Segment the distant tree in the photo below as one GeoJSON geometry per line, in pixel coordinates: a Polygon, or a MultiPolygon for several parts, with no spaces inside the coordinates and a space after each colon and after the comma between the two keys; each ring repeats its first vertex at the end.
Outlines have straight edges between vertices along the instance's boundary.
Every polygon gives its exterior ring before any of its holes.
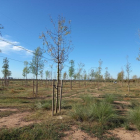
{"type": "MultiPolygon", "coordinates": [[[[47,50],[47,51],[50,55],[54,61],[56,64],[57,62],[57,87],[59,82],[60,77],[58,76],[60,76],[59,71],[60,73],[59,67],[60,69],[60,64],[64,63],[68,58],[68,56],[71,50],[72,50],[71,45],[72,41],[67,39],[69,38],[68,37],[71,32],[71,28],[68,28],[70,27],[66,25],[66,22],[64,17],[58,16],[58,22],[57,26],[53,21],[52,18],[50,18],[52,23],[54,27],[54,32],[50,31],[52,30],[47,30],[46,35],[43,33],[42,32],[42,36],[39,37],[43,39],[43,43],[46,44],[47,50]],[[51,42],[49,39],[50,36],[51,42]]],[[[58,87],[56,90],[56,103],[55,110],[57,114],[58,102],[58,87]]],[[[60,102],[59,111],[61,111],[61,104],[60,102]]],[[[71,24],[70,20],[69,22],[69,26],[71,24]]],[[[60,100],[61,102],[61,99],[60,100]]]]}
{"type": "Polygon", "coordinates": [[[123,86],[124,74],[123,68],[122,71],[118,73],[117,77],[117,81],[118,81],[122,83],[121,86],[123,86]]]}
{"type": "Polygon", "coordinates": [[[83,76],[84,80],[87,80],[87,74],[85,69],[83,72],[83,76]]]}
{"type": "Polygon", "coordinates": [[[73,77],[75,81],[77,78],[77,73],[74,73],[73,77]]]}
{"type": "Polygon", "coordinates": [[[59,73],[60,75],[59,76],[61,79],[62,71],[64,69],[64,65],[62,64],[60,64],[59,73]]]}
{"type": "Polygon", "coordinates": [[[69,62],[71,66],[69,68],[69,78],[70,76],[71,80],[74,75],[74,70],[75,72],[74,65],[74,60],[70,60],[70,62],[69,62]]]}
{"type": "Polygon", "coordinates": [[[94,77],[97,77],[95,76],[96,74],[93,68],[92,68],[90,72],[90,76],[92,80],[94,77]]]}
{"type": "Polygon", "coordinates": [[[137,75],[133,75],[132,79],[136,80],[135,81],[135,85],[137,86],[137,82],[138,78],[137,75]]]}
{"type": "Polygon", "coordinates": [[[128,55],[126,59],[127,59],[126,69],[127,75],[128,87],[128,93],[130,90],[130,83],[129,79],[130,73],[132,70],[131,71],[131,66],[129,62],[128,61],[128,55]]]}
{"type": "Polygon", "coordinates": [[[30,64],[30,69],[31,73],[33,73],[35,75],[36,79],[36,96],[37,98],[38,88],[38,80],[37,79],[40,71],[43,70],[44,66],[44,63],[42,59],[42,55],[43,53],[40,47],[37,47],[34,52],[33,59],[32,57],[32,62],[30,64]]]}
{"type": "Polygon", "coordinates": [[[99,89],[99,81],[104,78],[103,77],[101,74],[102,66],[101,68],[103,61],[101,59],[97,62],[99,62],[99,66],[96,73],[96,77],[98,78],[98,91],[99,89]]]}
{"type": "Polygon", "coordinates": [[[81,74],[83,70],[83,68],[85,65],[84,64],[80,62],[79,64],[78,62],[78,67],[77,78],[80,79],[81,79],[81,74]]]}
{"type": "Polygon", "coordinates": [[[26,77],[26,87],[27,85],[27,73],[28,75],[30,71],[28,66],[28,62],[26,61],[24,61],[24,66],[25,66],[23,70],[23,75],[22,73],[23,77],[26,77]]]}
{"type": "Polygon", "coordinates": [[[109,80],[110,78],[110,73],[108,72],[108,68],[106,66],[105,70],[106,69],[104,76],[105,80],[105,82],[109,80]]]}
{"type": "Polygon", "coordinates": [[[63,77],[64,80],[66,80],[67,76],[67,74],[68,73],[64,72],[63,77]]]}
{"type": "Polygon", "coordinates": [[[47,80],[50,76],[51,72],[47,70],[48,71],[45,71],[46,78],[47,80]]]}
{"type": "Polygon", "coordinates": [[[52,79],[52,75],[53,65],[50,65],[51,71],[50,76],[51,74],[51,81],[52,79]]]}
{"type": "Polygon", "coordinates": [[[2,68],[3,68],[2,72],[4,76],[5,82],[5,86],[7,86],[7,80],[8,76],[12,75],[11,74],[11,71],[9,71],[9,59],[8,61],[7,57],[3,59],[3,64],[2,68]]]}
{"type": "Polygon", "coordinates": [[[40,75],[42,81],[43,78],[43,70],[40,70],[40,75]]]}

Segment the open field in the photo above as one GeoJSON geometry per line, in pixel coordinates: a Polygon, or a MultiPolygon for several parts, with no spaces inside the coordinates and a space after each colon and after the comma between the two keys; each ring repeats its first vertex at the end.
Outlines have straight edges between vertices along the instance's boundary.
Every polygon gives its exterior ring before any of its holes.
{"type": "Polygon", "coordinates": [[[128,94],[127,87],[127,83],[123,83],[123,87],[120,83],[104,82],[80,81],[73,81],[72,84],[73,86],[71,91],[70,86],[70,81],[63,81],[62,107],[61,114],[59,112],[52,117],[52,113],[51,109],[52,105],[51,101],[52,93],[52,85],[51,81],[39,81],[38,85],[39,85],[37,98],[33,98],[33,80],[28,80],[27,86],[25,81],[19,80],[9,80],[9,86],[5,87],[1,84],[0,87],[0,139],[5,140],[15,139],[42,140],[48,139],[55,140],[60,140],[58,139],[67,140],[77,139],[80,140],[95,140],[99,139],[104,140],[116,140],[120,139],[127,140],[139,140],[140,138],[140,83],[130,83],[130,91],[128,94]]]}

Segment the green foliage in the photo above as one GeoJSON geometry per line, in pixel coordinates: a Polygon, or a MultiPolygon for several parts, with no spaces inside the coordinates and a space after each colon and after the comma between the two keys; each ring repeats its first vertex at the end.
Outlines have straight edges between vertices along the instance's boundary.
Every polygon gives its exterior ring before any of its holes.
{"type": "Polygon", "coordinates": [[[47,80],[50,76],[51,72],[47,70],[46,72],[45,70],[46,78],[47,80]]]}
{"type": "Polygon", "coordinates": [[[70,62],[69,62],[71,66],[70,65],[69,72],[69,76],[72,78],[74,75],[74,70],[75,72],[74,65],[74,60],[70,60],[70,62]]]}
{"type": "Polygon", "coordinates": [[[25,76],[27,80],[27,73],[28,75],[30,71],[28,67],[28,62],[26,61],[24,61],[24,64],[25,66],[23,70],[23,74],[22,74],[24,78],[25,76]]]}
{"type": "Polygon", "coordinates": [[[36,125],[32,125],[25,127],[17,129],[9,129],[11,130],[6,129],[2,129],[0,132],[0,139],[3,140],[27,140],[25,139],[32,140],[59,140],[63,135],[63,134],[59,132],[59,127],[56,126],[51,124],[50,125],[40,124],[34,124],[36,125]]]}
{"type": "Polygon", "coordinates": [[[4,78],[8,79],[6,78],[11,75],[11,71],[7,70],[9,69],[9,60],[6,58],[3,59],[3,64],[2,68],[3,68],[2,72],[4,76],[4,78]]]}
{"type": "Polygon", "coordinates": [[[124,71],[122,69],[122,71],[118,73],[117,78],[118,81],[122,81],[124,78],[124,71]]]}
{"type": "Polygon", "coordinates": [[[37,49],[35,49],[34,54],[32,60],[32,62],[30,64],[30,68],[31,74],[32,72],[35,76],[36,74],[36,78],[37,80],[37,75],[38,77],[40,71],[44,68],[44,63],[42,59],[43,52],[42,51],[40,47],[37,47],[37,49]]]}
{"type": "Polygon", "coordinates": [[[106,81],[110,79],[110,73],[108,72],[108,68],[106,66],[105,70],[106,68],[105,75],[104,76],[106,81]]]}
{"type": "Polygon", "coordinates": [[[140,131],[140,106],[136,107],[133,109],[129,111],[128,120],[132,123],[136,125],[139,131],[140,131]]]}
{"type": "Polygon", "coordinates": [[[110,103],[110,104],[114,102],[115,98],[116,97],[112,94],[105,94],[105,96],[104,100],[106,103],[110,103]]]}
{"type": "Polygon", "coordinates": [[[94,121],[94,120],[98,122],[101,126],[105,125],[107,122],[112,120],[117,117],[116,113],[111,104],[109,104],[103,101],[104,102],[95,101],[97,100],[89,99],[91,98],[87,96],[87,97],[84,98],[84,104],[77,104],[73,105],[73,111],[71,115],[72,117],[73,118],[77,120],[84,121],[91,120],[89,121],[94,121]]]}
{"type": "Polygon", "coordinates": [[[34,107],[38,109],[51,109],[52,101],[50,100],[46,100],[48,101],[43,101],[35,103],[35,106],[34,107]]]}

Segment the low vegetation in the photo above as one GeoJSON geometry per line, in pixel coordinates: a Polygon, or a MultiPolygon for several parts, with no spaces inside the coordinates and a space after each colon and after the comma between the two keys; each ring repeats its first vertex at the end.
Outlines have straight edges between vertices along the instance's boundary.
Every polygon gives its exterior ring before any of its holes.
{"type": "Polygon", "coordinates": [[[38,83],[39,85],[37,98],[33,97],[32,81],[28,81],[28,86],[23,83],[27,81],[10,81],[9,86],[5,87],[7,88],[0,87],[0,118],[9,117],[14,114],[17,114],[23,112],[29,112],[29,115],[24,117],[22,121],[30,122],[31,121],[35,123],[25,126],[13,128],[6,128],[5,126],[1,127],[0,135],[0,139],[4,140],[17,139],[22,139],[20,140],[28,139],[33,140],[31,139],[56,140],[63,139],[63,137],[66,137],[65,131],[69,131],[73,126],[75,126],[91,136],[93,135],[100,139],[106,140],[109,139],[120,139],[109,134],[109,130],[117,128],[124,128],[129,131],[134,130],[140,130],[140,98],[139,94],[134,94],[140,92],[140,86],[136,86],[132,83],[130,84],[131,88],[128,94],[127,87],[127,83],[122,86],[118,83],[117,84],[111,83],[106,83],[105,87],[103,83],[99,83],[99,89],[97,89],[97,83],[92,82],[87,83],[86,88],[84,82],[80,82],[80,89],[79,86],[79,82],[73,84],[72,90],[69,82],[64,82],[63,87],[62,104],[62,108],[61,113],[55,114],[52,118],[51,114],[52,102],[52,87],[50,82],[47,86],[45,82],[39,81],[38,83]],[[1,110],[6,108],[17,109],[17,111],[13,111],[7,110],[3,111],[1,110]]]}

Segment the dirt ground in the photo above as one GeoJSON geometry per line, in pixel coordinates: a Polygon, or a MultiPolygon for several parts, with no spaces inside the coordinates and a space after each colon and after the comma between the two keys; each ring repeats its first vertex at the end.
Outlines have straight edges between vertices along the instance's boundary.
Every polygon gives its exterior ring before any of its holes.
{"type": "MultiPolygon", "coordinates": [[[[10,128],[21,127],[26,126],[30,124],[36,123],[38,123],[34,121],[30,121],[28,122],[24,121],[24,117],[26,117],[31,113],[29,112],[21,112],[17,113],[10,115],[9,116],[0,118],[0,128],[10,128]]],[[[2,108],[4,109],[0,109],[0,111],[19,111],[17,109],[9,108],[2,108]]]]}
{"type": "Polygon", "coordinates": [[[92,137],[87,134],[79,129],[75,126],[73,126],[70,131],[66,131],[66,133],[65,131],[66,137],[65,137],[61,140],[97,140],[97,138],[96,137],[92,137]]]}
{"type": "Polygon", "coordinates": [[[108,131],[110,132],[114,135],[115,135],[122,140],[140,140],[140,132],[136,130],[135,131],[131,130],[126,130],[123,128],[117,128],[113,130],[108,131]]]}

